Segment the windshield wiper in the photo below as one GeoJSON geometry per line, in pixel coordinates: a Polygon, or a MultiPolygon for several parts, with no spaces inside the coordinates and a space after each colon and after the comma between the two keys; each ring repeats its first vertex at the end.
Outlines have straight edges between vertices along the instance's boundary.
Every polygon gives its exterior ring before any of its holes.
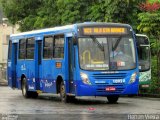
{"type": "Polygon", "coordinates": [[[112,51],[115,51],[121,40],[122,36],[118,37],[118,39],[116,41],[116,42],[114,46],[112,44],[112,51]]]}
{"type": "Polygon", "coordinates": [[[94,36],[89,36],[92,38],[93,42],[95,42],[102,52],[103,50],[104,52],[104,45],[103,45],[100,43],[98,41],[94,36]]]}

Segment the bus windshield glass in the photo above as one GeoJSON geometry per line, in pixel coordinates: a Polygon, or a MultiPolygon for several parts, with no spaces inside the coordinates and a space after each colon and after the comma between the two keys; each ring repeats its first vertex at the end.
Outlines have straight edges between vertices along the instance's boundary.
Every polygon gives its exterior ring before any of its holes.
{"type": "Polygon", "coordinates": [[[137,36],[138,44],[138,52],[139,64],[140,68],[139,66],[140,71],[143,71],[151,69],[150,68],[150,50],[149,41],[147,37],[143,36],[137,36]]]}
{"type": "Polygon", "coordinates": [[[128,35],[129,36],[103,36],[97,37],[99,36],[93,36],[81,37],[78,39],[79,51],[79,57],[80,65],[81,69],[88,70],[126,70],[133,69],[136,67],[135,48],[134,44],[133,39],[132,37],[128,35]]]}

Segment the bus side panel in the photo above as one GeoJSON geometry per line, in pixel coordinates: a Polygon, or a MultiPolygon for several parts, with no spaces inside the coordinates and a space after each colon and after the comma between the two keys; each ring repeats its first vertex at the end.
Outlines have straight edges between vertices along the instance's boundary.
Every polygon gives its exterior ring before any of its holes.
{"type": "Polygon", "coordinates": [[[33,91],[37,90],[35,88],[35,70],[34,61],[32,60],[27,60],[29,61],[25,60],[19,60],[17,63],[17,84],[19,89],[21,89],[21,78],[23,74],[26,78],[26,80],[28,85],[28,89],[29,91],[33,91]]]}
{"type": "Polygon", "coordinates": [[[35,91],[36,90],[35,79],[35,64],[34,60],[26,60],[26,66],[27,64],[26,69],[26,77],[28,86],[28,90],[31,91],[35,91]]]}
{"type": "Polygon", "coordinates": [[[55,72],[60,72],[58,71],[54,68],[55,66],[55,62],[53,60],[49,59],[50,60],[43,60],[42,63],[42,79],[40,81],[40,89],[44,92],[52,93],[56,93],[56,79],[55,72]]]}
{"type": "Polygon", "coordinates": [[[22,75],[26,75],[24,76],[27,77],[26,74],[26,66],[27,66],[25,62],[25,60],[18,60],[17,63],[17,80],[18,88],[21,89],[21,79],[22,75]]]}

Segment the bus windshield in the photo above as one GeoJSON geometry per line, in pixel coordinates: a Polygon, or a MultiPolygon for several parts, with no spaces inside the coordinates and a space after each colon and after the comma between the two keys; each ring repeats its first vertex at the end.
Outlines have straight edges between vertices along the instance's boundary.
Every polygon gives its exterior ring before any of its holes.
{"type": "Polygon", "coordinates": [[[140,71],[142,71],[149,70],[150,68],[150,50],[149,41],[147,37],[143,36],[137,36],[138,46],[138,55],[139,63],[140,69],[139,67],[140,71]]]}
{"type": "Polygon", "coordinates": [[[130,36],[105,36],[101,37],[95,36],[91,36],[87,37],[81,37],[78,39],[79,51],[79,57],[80,65],[81,69],[88,70],[126,70],[133,69],[136,67],[135,48],[133,40],[134,39],[130,36]]]}

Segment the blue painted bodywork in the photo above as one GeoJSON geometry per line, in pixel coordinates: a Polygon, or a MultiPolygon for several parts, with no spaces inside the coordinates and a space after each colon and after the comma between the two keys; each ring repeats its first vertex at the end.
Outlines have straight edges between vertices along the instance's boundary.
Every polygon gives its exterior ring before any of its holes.
{"type": "MultiPolygon", "coordinates": [[[[8,61],[8,83],[10,87],[14,87],[13,86],[14,79],[16,82],[16,88],[21,89],[21,79],[23,75],[26,77],[28,86],[28,90],[31,91],[41,90],[42,92],[53,93],[57,93],[56,83],[58,78],[56,77],[61,76],[65,83],[67,92],[68,94],[72,94],[76,96],[104,96],[116,94],[116,95],[131,94],[137,94],[138,92],[138,83],[139,79],[138,72],[138,62],[136,62],[136,68],[132,70],[122,71],[111,71],[115,73],[112,73],[112,74],[107,71],[89,71],[81,70],[79,66],[78,52],[78,48],[75,44],[71,50],[75,51],[73,59],[75,59],[73,72],[73,81],[71,82],[69,81],[68,64],[68,37],[73,37],[74,34],[77,38],[78,33],[77,24],[75,24],[68,27],[66,26],[64,27],[50,29],[47,32],[47,29],[38,31],[36,32],[28,32],[16,35],[11,35],[10,39],[14,45],[14,43],[18,45],[19,40],[23,38],[29,38],[34,37],[35,39],[35,48],[34,52],[35,52],[33,60],[18,60],[18,50],[17,52],[17,56],[15,56],[16,59],[17,57],[17,63],[15,66],[14,62],[14,46],[12,49],[12,59],[8,61]],[[64,58],[62,59],[43,59],[43,56],[42,58],[42,62],[40,66],[38,66],[37,61],[38,60],[37,53],[37,41],[43,41],[44,35],[55,35],[57,34],[63,34],[65,35],[64,58]],[[83,83],[80,74],[82,72],[86,74],[87,74],[91,83],[91,85],[87,85],[83,83]],[[137,73],[136,80],[134,83],[130,84],[129,83],[130,78],[132,74],[132,73],[136,72],[137,73]],[[113,84],[113,79],[125,79],[125,83],[117,84],[113,84]],[[117,91],[108,92],[104,89],[109,86],[115,86],[116,90],[117,91]],[[62,67],[60,68],[56,68],[56,62],[58,62],[62,63],[62,67]],[[96,83],[95,81],[99,80],[98,76],[103,78],[100,80],[104,82],[102,83],[96,83]]],[[[128,27],[132,29],[129,25],[123,25],[128,27]]],[[[95,23],[90,23],[88,24],[97,24],[95,23]]],[[[135,61],[138,61],[137,57],[135,61]]],[[[87,25],[88,23],[82,23],[85,24],[87,25]]],[[[137,55],[137,50],[136,52],[136,57],[137,55]]]]}
{"type": "Polygon", "coordinates": [[[82,72],[87,73],[91,82],[91,85],[87,85],[83,83],[81,79],[76,81],[76,94],[79,96],[98,96],[115,95],[122,95],[137,94],[138,86],[138,76],[136,77],[136,81],[134,83],[130,84],[129,83],[130,78],[131,74],[132,73],[136,71],[134,70],[130,71],[126,71],[120,72],[120,71],[114,74],[115,78],[114,76],[114,79],[125,79],[125,83],[121,83],[117,84],[113,83],[113,80],[109,77],[114,75],[108,74],[110,73],[94,72],[82,72]],[[108,87],[112,87],[113,86],[117,89],[114,91],[107,92],[106,89],[108,87]],[[96,83],[95,81],[104,81],[102,82],[96,83]],[[97,78],[101,78],[100,80],[97,78]],[[102,77],[103,75],[103,79],[102,77]]]}

